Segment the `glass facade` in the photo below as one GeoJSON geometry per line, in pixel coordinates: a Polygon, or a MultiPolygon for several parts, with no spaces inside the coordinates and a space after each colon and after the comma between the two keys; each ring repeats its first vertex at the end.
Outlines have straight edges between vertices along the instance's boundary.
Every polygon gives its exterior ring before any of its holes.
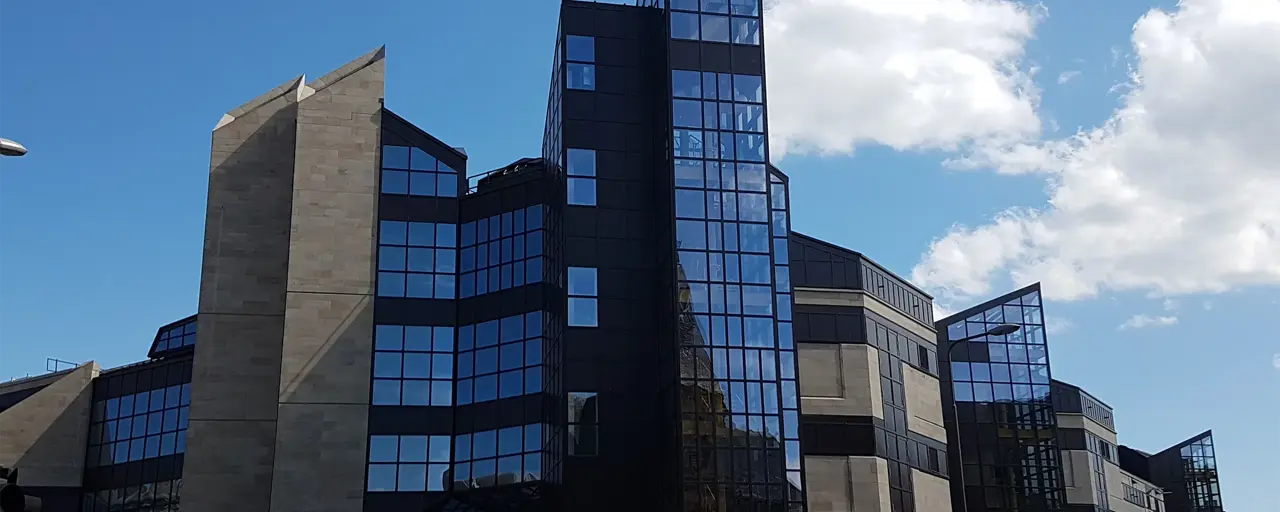
{"type": "Polygon", "coordinates": [[[400,435],[372,435],[369,441],[367,490],[371,492],[403,492],[442,491],[447,488],[446,478],[450,460],[450,436],[400,435]]]}
{"type": "Polygon", "coordinates": [[[543,388],[543,313],[536,311],[471,325],[461,326],[458,331],[457,400],[459,406],[541,392],[543,388]]]}
{"type": "Polygon", "coordinates": [[[969,510],[1059,509],[1065,502],[1060,448],[1057,439],[1057,424],[1051,400],[1051,379],[1039,285],[1034,285],[938,322],[938,331],[950,349],[950,364],[944,369],[943,382],[950,382],[950,393],[944,393],[944,400],[954,400],[954,412],[943,406],[949,422],[958,422],[963,482],[953,480],[953,499],[965,499],[969,510]],[[1007,335],[987,335],[993,328],[1006,324],[1018,325],[1019,330],[1007,335]]]}
{"type": "Polygon", "coordinates": [[[153,345],[152,351],[156,352],[179,349],[183,347],[194,346],[196,339],[196,330],[197,324],[195,315],[175,325],[171,325],[161,329],[157,335],[153,345]]]}
{"type": "Polygon", "coordinates": [[[536,205],[466,223],[461,228],[460,275],[459,297],[466,298],[485,294],[542,281],[544,264],[543,259],[545,238],[544,223],[544,205],[536,205]]]}
{"type": "Polygon", "coordinates": [[[455,295],[457,254],[457,228],[456,224],[381,220],[379,228],[378,272],[377,292],[379,296],[390,297],[453,299],[455,295]]]}
{"type": "Polygon", "coordinates": [[[89,466],[117,464],[185,452],[190,395],[190,384],[182,384],[94,402],[89,437],[89,456],[85,463],[89,466]]]}
{"type": "MultiPolygon", "coordinates": [[[[683,511],[804,509],[795,354],[791,320],[793,307],[787,251],[789,224],[786,178],[764,164],[768,160],[763,79],[759,74],[704,71],[677,65],[670,71],[674,232],[677,255],[679,410],[681,425],[681,471],[683,511]]],[[[670,1],[668,17],[672,51],[680,40],[759,45],[759,4],[753,1],[700,3],[696,1],[670,1]]]]}
{"type": "Polygon", "coordinates": [[[449,326],[423,326],[377,325],[375,329],[375,347],[373,366],[372,405],[449,406],[453,404],[454,328],[449,326]]]}
{"type": "Polygon", "coordinates": [[[454,170],[420,148],[391,145],[383,145],[382,150],[382,169],[381,192],[385,194],[420,196],[458,197],[458,173],[454,170]]]}
{"type": "Polygon", "coordinates": [[[1179,448],[1185,492],[1192,511],[1197,512],[1220,512],[1223,508],[1212,435],[1204,435],[1179,448]]]}
{"type": "Polygon", "coordinates": [[[81,512],[109,512],[126,511],[175,512],[180,511],[182,478],[143,483],[139,485],[101,490],[83,494],[81,512]]]}
{"type": "Polygon", "coordinates": [[[528,424],[464,434],[455,437],[454,470],[452,474],[455,489],[470,489],[523,482],[540,481],[542,473],[542,452],[544,444],[544,429],[542,424],[528,424]]]}

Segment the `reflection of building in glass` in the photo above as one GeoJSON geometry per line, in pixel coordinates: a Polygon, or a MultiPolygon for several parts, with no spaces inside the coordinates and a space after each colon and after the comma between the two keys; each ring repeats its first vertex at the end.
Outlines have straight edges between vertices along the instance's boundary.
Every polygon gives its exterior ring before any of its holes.
{"type": "Polygon", "coordinates": [[[1013,292],[938,321],[939,343],[944,349],[943,380],[951,383],[943,388],[944,401],[955,407],[943,407],[949,425],[959,424],[959,450],[952,450],[952,471],[963,471],[963,478],[952,480],[952,499],[955,507],[967,506],[967,510],[1058,510],[1065,505],[1061,450],[1058,444],[1058,427],[1051,400],[1051,378],[1039,284],[1013,292]],[[999,325],[1017,325],[1019,329],[1007,335],[986,335],[999,325]]]}
{"type": "Polygon", "coordinates": [[[1151,454],[1125,446],[1119,446],[1119,461],[1123,468],[1155,483],[1166,490],[1166,509],[1170,512],[1221,512],[1223,508],[1212,431],[1207,431],[1155,454],[1151,454]]]}

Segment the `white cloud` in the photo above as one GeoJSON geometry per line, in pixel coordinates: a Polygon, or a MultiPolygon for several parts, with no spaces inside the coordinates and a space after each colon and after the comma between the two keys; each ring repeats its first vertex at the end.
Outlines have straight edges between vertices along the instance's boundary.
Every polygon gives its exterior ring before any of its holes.
{"type": "Polygon", "coordinates": [[[1041,126],[1035,111],[1039,94],[1030,77],[1033,72],[1021,63],[1025,45],[1042,13],[1039,9],[1008,0],[777,0],[766,3],[765,22],[769,68],[771,149],[776,158],[790,152],[851,153],[858,144],[879,143],[898,149],[940,148],[951,149],[987,140],[1021,140],[1038,135],[1041,126]]]}
{"type": "Polygon", "coordinates": [[[1280,353],[1276,353],[1278,354],[1273,355],[1273,359],[1272,361],[1273,367],[1274,367],[1278,370],[1280,370],[1280,353]]]}
{"type": "Polygon", "coordinates": [[[1273,0],[1182,0],[1174,11],[1151,10],[1133,26],[1131,77],[1120,106],[1105,124],[1062,141],[980,147],[962,163],[991,165],[1003,172],[1038,172],[1047,179],[1048,207],[1009,209],[982,226],[956,226],[933,243],[913,272],[913,282],[935,290],[940,298],[967,299],[990,294],[994,283],[1043,281],[1046,298],[1068,300],[1094,297],[1105,290],[1140,291],[1165,295],[1220,292],[1245,286],[1280,285],[1280,164],[1280,94],[1280,3],[1273,0]]]}
{"type": "Polygon", "coordinates": [[[1203,309],[1207,311],[1212,310],[1214,306],[1213,302],[1209,301],[1204,301],[1202,307],[1203,305],[1203,309]]]}
{"type": "Polygon", "coordinates": [[[1175,325],[1178,321],[1177,317],[1169,316],[1151,316],[1143,314],[1132,316],[1118,327],[1122,330],[1147,328],[1145,327],[1166,326],[1175,325]]]}
{"type": "Polygon", "coordinates": [[[1162,306],[1165,311],[1171,311],[1176,310],[1179,306],[1178,302],[1172,299],[1167,298],[1162,302],[1162,306]]]}
{"type": "Polygon", "coordinates": [[[1081,71],[1077,70],[1072,70],[1060,73],[1057,79],[1057,84],[1065,84],[1081,74],[1081,71]]]}
{"type": "Polygon", "coordinates": [[[1045,318],[1045,327],[1048,334],[1054,335],[1064,333],[1074,327],[1074,323],[1068,319],[1054,316],[1049,316],[1045,318]]]}

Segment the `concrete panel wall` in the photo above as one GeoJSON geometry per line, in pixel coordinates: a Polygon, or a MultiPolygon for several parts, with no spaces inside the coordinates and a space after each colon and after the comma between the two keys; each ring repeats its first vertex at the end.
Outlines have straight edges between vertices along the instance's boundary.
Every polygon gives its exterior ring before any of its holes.
{"type": "Polygon", "coordinates": [[[879,360],[874,347],[862,344],[825,344],[799,343],[799,383],[803,410],[807,414],[849,415],[883,417],[883,400],[880,387],[879,360]]]}
{"type": "Polygon", "coordinates": [[[950,485],[948,481],[939,477],[912,468],[912,474],[914,490],[915,510],[919,512],[952,512],[952,507],[950,485]]]}
{"type": "Polygon", "coordinates": [[[809,288],[800,287],[794,290],[796,304],[836,306],[843,307],[861,307],[871,311],[925,339],[932,341],[936,339],[936,332],[933,326],[924,324],[872,295],[860,290],[809,288]]]}
{"type": "Polygon", "coordinates": [[[939,380],[904,363],[902,367],[906,405],[908,429],[943,443],[947,441],[946,429],[944,425],[939,384],[939,380]]]}
{"type": "Polygon", "coordinates": [[[1067,503],[1075,504],[1094,504],[1096,500],[1096,494],[1089,459],[1089,452],[1081,450],[1063,450],[1064,472],[1067,503]]]}
{"type": "Polygon", "coordinates": [[[279,383],[279,417],[271,505],[271,511],[360,511],[363,501],[373,326],[372,296],[374,288],[377,216],[378,152],[385,70],[382,50],[377,50],[308,85],[315,90],[299,104],[282,368],[279,383]]]}
{"type": "Polygon", "coordinates": [[[1114,445],[1118,444],[1117,434],[1113,431],[1087,417],[1082,414],[1070,413],[1056,413],[1057,421],[1060,428],[1067,428],[1084,429],[1114,445]]]}
{"type": "Polygon", "coordinates": [[[290,237],[297,112],[297,78],[228,114],[213,133],[209,189],[199,305],[199,341],[193,366],[192,399],[184,473],[183,506],[195,512],[218,512],[226,510],[264,511],[269,508],[278,397],[290,237]]]}
{"type": "Polygon", "coordinates": [[[92,401],[92,381],[101,371],[96,363],[90,362],[64,373],[53,382],[0,414],[0,465],[20,469],[21,485],[35,487],[80,487],[82,480],[92,401]]]}
{"type": "MultiPolygon", "coordinates": [[[[1150,509],[1125,500],[1125,484],[1129,485],[1148,495],[1162,498],[1159,487],[1125,471],[1116,465],[1108,463],[1105,469],[1105,474],[1110,507],[1113,512],[1143,512],[1150,509]]],[[[1145,503],[1147,498],[1141,499],[1145,503]]]]}
{"type": "Polygon", "coordinates": [[[810,512],[890,512],[890,499],[887,462],[883,458],[875,457],[805,456],[807,505],[810,512]]]}

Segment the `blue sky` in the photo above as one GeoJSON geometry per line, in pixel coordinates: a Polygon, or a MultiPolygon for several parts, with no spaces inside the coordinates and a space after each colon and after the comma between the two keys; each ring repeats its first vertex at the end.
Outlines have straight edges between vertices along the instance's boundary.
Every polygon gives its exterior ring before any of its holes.
{"type": "MultiPolygon", "coordinates": [[[[1262,322],[1280,310],[1280,208],[1251,200],[1280,189],[1274,146],[1251,137],[1280,130],[1280,118],[1252,113],[1280,111],[1273,89],[1280,85],[1280,4],[1274,0],[1100,1],[1049,1],[1035,5],[989,0],[878,3],[873,0],[778,0],[766,21],[774,152],[787,151],[777,164],[792,176],[795,229],[853,248],[935,293],[942,307],[953,311],[1037,279],[1045,283],[1054,376],[1081,386],[1116,408],[1121,442],[1152,452],[1213,427],[1227,508],[1233,512],[1270,511],[1271,488],[1280,478],[1280,448],[1270,442],[1280,414],[1280,344],[1262,322]],[[893,27],[883,35],[850,27],[893,27]]],[[[468,2],[301,2],[139,2],[9,2],[0,21],[0,136],[24,142],[31,155],[0,160],[0,379],[44,371],[46,357],[114,366],[141,359],[157,327],[196,311],[210,131],[222,113],[302,72],[314,78],[384,43],[388,52],[387,106],[451,144],[467,147],[473,173],[539,153],[558,2],[551,0],[468,2]]]]}

